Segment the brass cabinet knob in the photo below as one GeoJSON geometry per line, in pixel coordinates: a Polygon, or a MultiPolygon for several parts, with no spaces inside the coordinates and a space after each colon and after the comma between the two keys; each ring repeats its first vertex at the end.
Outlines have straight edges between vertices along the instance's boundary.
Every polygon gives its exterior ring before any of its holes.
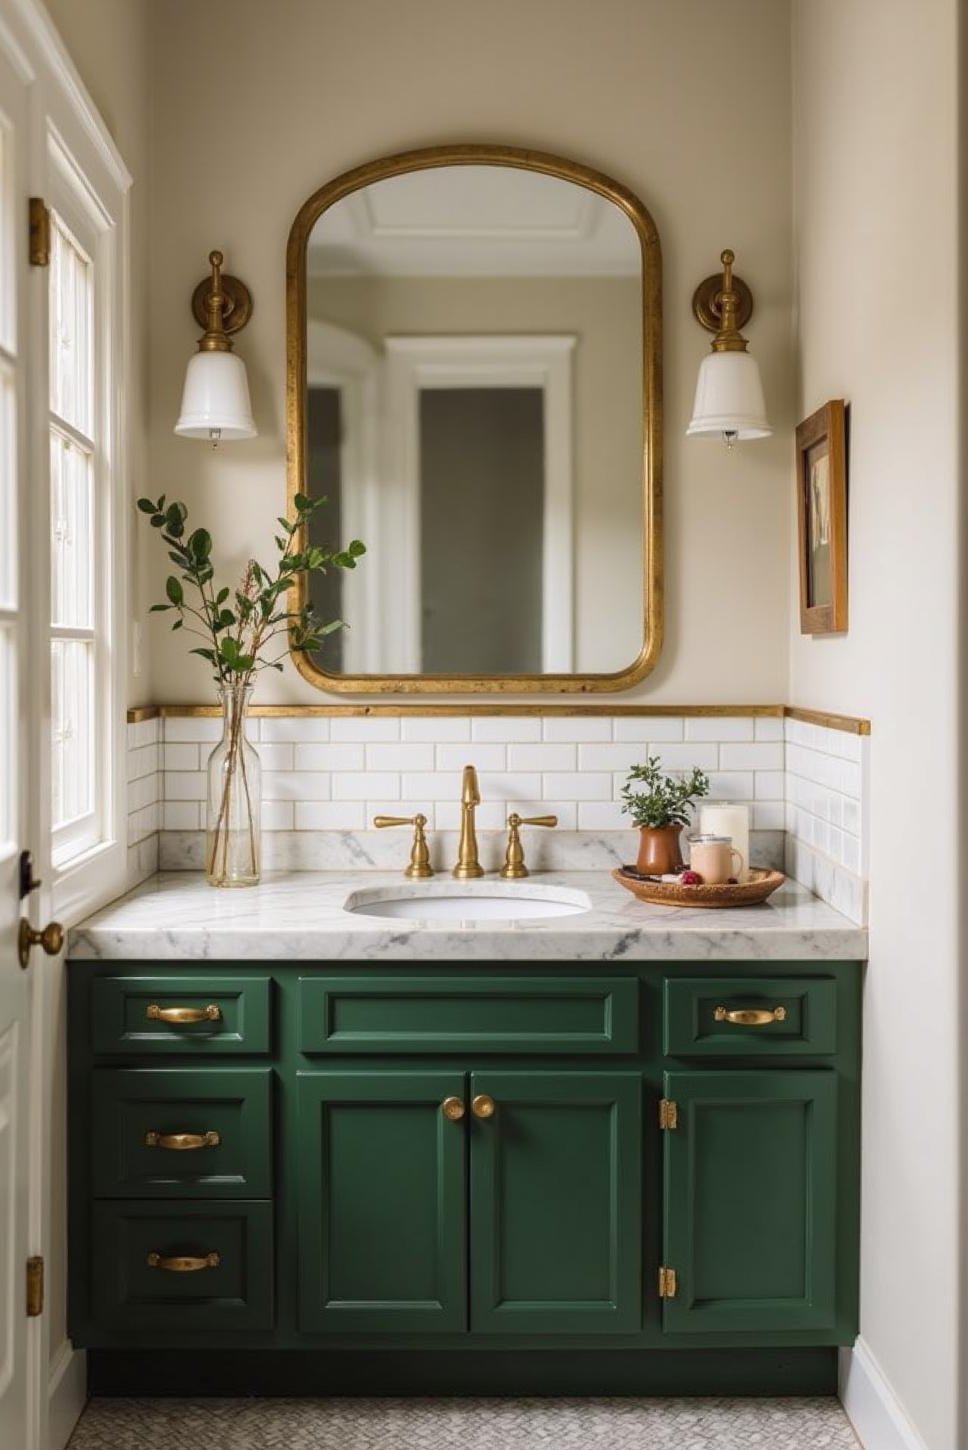
{"type": "Polygon", "coordinates": [[[211,1252],[203,1256],[164,1256],[156,1252],[150,1252],[146,1259],[147,1266],[173,1273],[187,1273],[220,1267],[220,1255],[216,1252],[211,1252]]]}
{"type": "Polygon", "coordinates": [[[26,918],[21,918],[18,933],[18,956],[21,967],[25,969],[29,964],[31,948],[39,945],[48,956],[57,956],[63,949],[65,936],[63,927],[58,921],[52,921],[42,930],[33,929],[26,918]]]}
{"type": "Polygon", "coordinates": [[[549,828],[557,826],[558,818],[554,815],[548,815],[523,818],[517,813],[511,813],[508,818],[509,835],[504,865],[499,874],[502,879],[522,879],[530,874],[525,862],[520,836],[520,826],[537,826],[549,828]]]}
{"type": "Polygon", "coordinates": [[[216,1004],[210,1004],[201,1008],[182,1006],[175,1006],[163,1008],[156,1003],[152,1003],[147,1006],[145,1015],[147,1020],[158,1021],[174,1024],[182,1024],[221,1020],[221,1008],[216,1004]]]}
{"type": "Polygon", "coordinates": [[[489,1094],[478,1094],[473,1098],[471,1106],[474,1114],[478,1119],[485,1120],[492,1118],[496,1110],[495,1100],[489,1094]]]}
{"type": "Polygon", "coordinates": [[[403,873],[407,879],[430,879],[434,874],[430,861],[429,849],[425,832],[427,818],[422,812],[410,817],[402,817],[378,815],[373,820],[373,826],[378,829],[409,825],[414,826],[414,833],[409,864],[403,873]]]}
{"type": "Polygon", "coordinates": [[[717,1006],[714,1011],[714,1020],[718,1022],[725,1022],[732,1025],[751,1026],[764,1026],[776,1022],[783,1022],[786,1018],[786,1008],[779,1006],[772,1010],[760,1009],[728,1009],[723,1006],[717,1006]]]}
{"type": "Polygon", "coordinates": [[[464,1101],[459,1096],[449,1096],[441,1103],[441,1110],[444,1116],[449,1120],[455,1122],[460,1121],[465,1115],[466,1109],[464,1101]]]}
{"type": "Polygon", "coordinates": [[[177,1151],[188,1151],[221,1146],[221,1137],[218,1131],[212,1130],[201,1133],[162,1133],[151,1130],[144,1135],[144,1143],[145,1147],[177,1151]]]}

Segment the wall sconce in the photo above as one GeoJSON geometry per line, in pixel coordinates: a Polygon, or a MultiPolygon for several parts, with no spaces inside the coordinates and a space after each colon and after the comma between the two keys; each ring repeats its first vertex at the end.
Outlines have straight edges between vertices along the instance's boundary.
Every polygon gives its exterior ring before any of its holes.
{"type": "Polygon", "coordinates": [[[188,363],[180,413],[174,432],[181,437],[210,439],[216,448],[221,440],[249,439],[258,435],[252,415],[245,364],[232,351],[231,336],[246,325],[252,313],[252,297],[247,287],[236,278],[221,272],[223,254],[215,249],[209,256],[212,272],[195,288],[192,298],[192,314],[205,330],[198,343],[198,350],[188,363]]]}
{"type": "Polygon", "coordinates": [[[694,292],[693,311],[702,326],[715,334],[711,354],[704,358],[699,371],[692,418],[686,436],[719,436],[730,448],[736,441],[768,437],[773,432],[766,415],[764,398],[758,365],[747,350],[748,343],[739,330],[750,318],[754,306],[750,288],[732,272],[734,253],[727,248],[721,255],[723,274],[707,277],[694,292]]]}

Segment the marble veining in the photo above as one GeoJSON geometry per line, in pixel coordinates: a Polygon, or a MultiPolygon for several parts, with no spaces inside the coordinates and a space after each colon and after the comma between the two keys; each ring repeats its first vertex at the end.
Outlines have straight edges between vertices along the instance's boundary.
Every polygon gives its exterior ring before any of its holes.
{"type": "MultiPolygon", "coordinates": [[[[158,874],[71,931],[68,954],[74,960],[349,961],[579,961],[608,963],[619,960],[864,960],[867,955],[867,932],[791,881],[762,905],[723,911],[667,908],[640,903],[623,890],[605,870],[534,873],[523,885],[586,893],[590,909],[567,917],[472,923],[420,922],[419,913],[420,883],[406,883],[399,872],[343,871],[269,873],[257,887],[240,890],[210,889],[201,873],[182,871],[158,874]],[[351,894],[371,887],[415,896],[415,920],[377,918],[344,909],[351,894]]],[[[461,885],[461,891],[514,895],[520,885],[491,879],[461,885]]]]}

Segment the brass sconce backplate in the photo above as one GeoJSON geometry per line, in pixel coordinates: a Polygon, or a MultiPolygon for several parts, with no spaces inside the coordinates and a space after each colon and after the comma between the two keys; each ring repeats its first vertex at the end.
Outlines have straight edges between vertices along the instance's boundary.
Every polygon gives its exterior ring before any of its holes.
{"type": "MultiPolygon", "coordinates": [[[[223,329],[226,334],[233,334],[243,328],[251,317],[253,303],[251,293],[244,283],[232,275],[221,273],[221,289],[226,300],[223,309],[223,329]]],[[[207,329],[209,320],[208,300],[212,292],[212,277],[209,273],[194,289],[191,302],[193,316],[202,328],[207,329]]]]}
{"type": "MultiPolygon", "coordinates": [[[[716,301],[723,289],[723,274],[719,272],[704,279],[695,290],[692,301],[693,311],[698,322],[707,330],[714,333],[718,332],[722,324],[721,308],[716,301]]],[[[736,326],[740,331],[749,320],[753,311],[753,298],[749,286],[734,273],[732,277],[732,289],[737,294],[736,317],[736,326]]]]}

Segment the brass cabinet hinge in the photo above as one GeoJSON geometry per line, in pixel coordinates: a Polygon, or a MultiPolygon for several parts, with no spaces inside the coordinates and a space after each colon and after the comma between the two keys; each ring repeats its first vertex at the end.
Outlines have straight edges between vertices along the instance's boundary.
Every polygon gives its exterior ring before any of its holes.
{"type": "Polygon", "coordinates": [[[674,1298],[677,1293],[677,1275],[674,1269],[662,1266],[658,1271],[658,1293],[660,1298],[669,1299],[674,1298]]]}
{"type": "Polygon", "coordinates": [[[28,1317],[37,1317],[43,1313],[44,1305],[44,1261],[42,1256],[35,1256],[27,1259],[26,1270],[26,1312],[28,1317]]]}
{"type": "Polygon", "coordinates": [[[676,1101],[662,1098],[659,1102],[659,1127],[663,1130],[675,1130],[678,1126],[678,1105],[676,1101]]]}
{"type": "Polygon", "coordinates": [[[29,263],[34,266],[47,267],[50,262],[50,211],[42,198],[32,197],[29,200],[29,263]]]}

